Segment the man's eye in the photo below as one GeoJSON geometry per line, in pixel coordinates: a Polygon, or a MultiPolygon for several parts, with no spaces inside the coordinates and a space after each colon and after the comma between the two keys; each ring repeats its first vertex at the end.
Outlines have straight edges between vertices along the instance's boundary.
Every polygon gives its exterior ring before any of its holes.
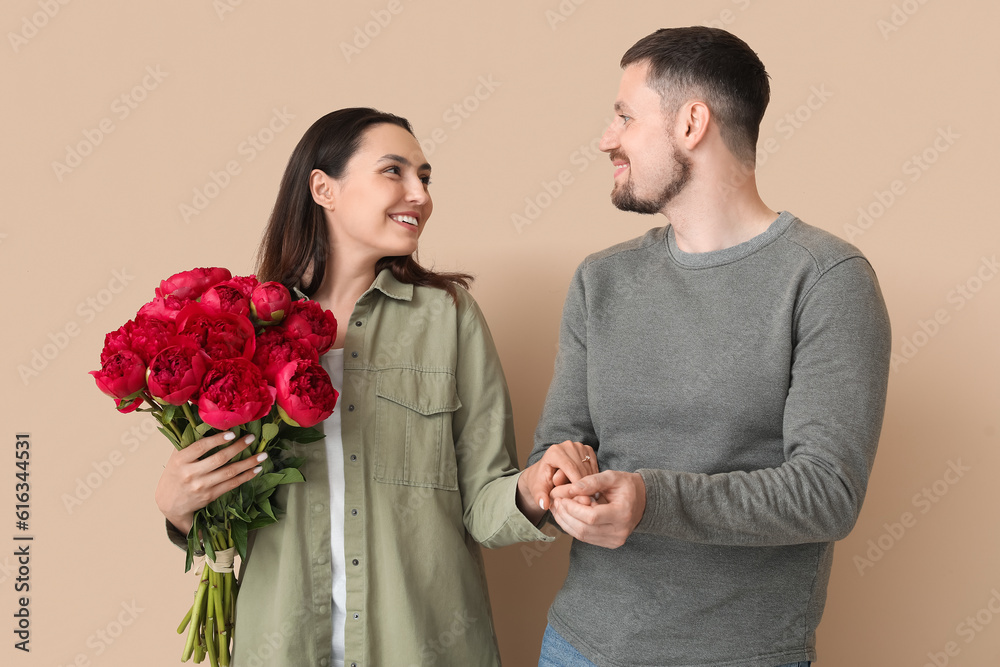
{"type": "Polygon", "coordinates": [[[628,122],[632,118],[626,115],[620,114],[619,116],[622,120],[623,124],[628,122]]]}

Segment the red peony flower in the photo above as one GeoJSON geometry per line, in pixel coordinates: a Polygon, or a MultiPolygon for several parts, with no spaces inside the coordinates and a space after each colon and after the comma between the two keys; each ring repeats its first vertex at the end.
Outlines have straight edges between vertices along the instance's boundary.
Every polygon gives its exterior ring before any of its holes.
{"type": "Polygon", "coordinates": [[[101,370],[89,372],[95,379],[98,387],[103,393],[116,399],[130,398],[145,387],[145,376],[146,366],[140,356],[130,350],[124,349],[116,352],[103,362],[101,370]]]}
{"type": "Polygon", "coordinates": [[[212,287],[202,295],[200,303],[210,310],[221,312],[227,312],[246,317],[250,314],[250,300],[236,288],[225,284],[220,284],[212,287]]]}
{"type": "Polygon", "coordinates": [[[312,427],[331,415],[335,407],[339,395],[332,385],[329,376],[319,363],[305,360],[298,360],[285,365],[277,375],[276,381],[277,401],[279,412],[284,420],[295,426],[312,427]]]}
{"type": "Polygon", "coordinates": [[[260,419],[267,415],[274,403],[275,389],[267,385],[260,370],[249,360],[242,358],[235,358],[215,362],[203,379],[197,404],[201,420],[215,428],[222,430],[260,419]]]}
{"type": "Polygon", "coordinates": [[[332,312],[323,309],[318,302],[310,300],[300,300],[292,303],[290,310],[283,323],[283,327],[290,337],[306,339],[322,356],[329,350],[336,338],[337,332],[337,322],[332,312]]]}
{"type": "Polygon", "coordinates": [[[137,315],[135,320],[130,320],[116,331],[108,333],[105,338],[105,345],[101,355],[102,364],[116,352],[127,349],[132,351],[139,355],[146,364],[161,350],[174,335],[176,328],[172,322],[158,319],[145,315],[137,315]]]}
{"type": "Polygon", "coordinates": [[[150,393],[157,401],[179,406],[192,399],[197,393],[208,368],[208,358],[193,340],[178,335],[174,340],[174,344],[165,348],[153,358],[148,368],[146,378],[150,393]]]}
{"type": "Polygon", "coordinates": [[[118,352],[125,350],[131,351],[131,329],[134,325],[134,321],[130,320],[117,330],[106,334],[104,345],[100,357],[102,365],[118,352]]]}
{"type": "Polygon", "coordinates": [[[276,380],[277,373],[290,361],[305,360],[319,363],[319,353],[304,339],[290,338],[282,328],[265,329],[257,338],[253,362],[261,369],[266,380],[273,385],[276,380]]]}
{"type": "Polygon", "coordinates": [[[249,299],[254,289],[260,284],[255,275],[247,276],[236,276],[228,280],[223,281],[218,285],[228,286],[238,290],[243,296],[249,299]]]}
{"type": "Polygon", "coordinates": [[[251,311],[254,317],[264,325],[271,325],[280,322],[289,311],[292,302],[290,293],[285,286],[277,282],[268,282],[261,284],[254,289],[250,301],[251,311]]]}
{"type": "Polygon", "coordinates": [[[192,338],[213,361],[242,357],[249,359],[253,357],[255,346],[254,328],[248,318],[230,313],[212,311],[201,303],[190,303],[179,315],[177,321],[178,334],[192,338]]]}
{"type": "Polygon", "coordinates": [[[184,299],[195,299],[199,297],[209,288],[232,277],[231,272],[224,268],[196,268],[191,270],[178,273],[161,282],[160,286],[155,291],[156,297],[164,297],[171,295],[184,299]]]}
{"type": "Polygon", "coordinates": [[[158,296],[140,308],[138,315],[149,316],[158,319],[170,321],[175,321],[180,311],[187,305],[193,301],[193,299],[182,298],[175,295],[170,295],[163,297],[158,296]]]}
{"type": "Polygon", "coordinates": [[[176,333],[176,327],[174,323],[167,320],[162,320],[146,315],[137,315],[131,333],[131,349],[141,356],[147,364],[163,349],[167,346],[176,333]]]}

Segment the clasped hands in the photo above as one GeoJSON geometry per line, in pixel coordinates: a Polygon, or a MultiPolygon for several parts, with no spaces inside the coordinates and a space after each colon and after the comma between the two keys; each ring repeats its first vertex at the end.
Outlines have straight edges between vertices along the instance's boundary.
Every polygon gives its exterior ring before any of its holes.
{"type": "Polygon", "coordinates": [[[528,519],[537,524],[547,509],[552,512],[553,517],[564,531],[579,540],[607,548],[616,548],[623,545],[643,516],[646,500],[646,489],[642,478],[639,474],[611,470],[599,471],[596,454],[590,446],[568,440],[550,446],[540,460],[523,471],[518,481],[518,506],[528,519]]]}

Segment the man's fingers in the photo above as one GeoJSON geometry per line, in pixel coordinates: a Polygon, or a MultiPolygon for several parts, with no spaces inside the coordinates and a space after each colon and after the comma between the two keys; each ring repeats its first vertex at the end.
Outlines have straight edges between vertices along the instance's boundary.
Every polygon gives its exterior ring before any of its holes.
{"type": "Polygon", "coordinates": [[[605,486],[602,476],[603,473],[599,473],[583,477],[573,483],[560,486],[554,488],[551,494],[553,498],[569,498],[581,495],[592,496],[604,490],[605,486]]]}
{"type": "Polygon", "coordinates": [[[608,522],[607,517],[603,517],[598,511],[597,506],[592,506],[589,502],[585,503],[578,502],[574,499],[562,499],[553,501],[554,512],[557,507],[562,514],[570,516],[582,525],[593,526],[608,522]]]}
{"type": "Polygon", "coordinates": [[[583,536],[587,526],[570,514],[566,512],[562,506],[565,502],[554,502],[552,509],[552,516],[563,530],[572,537],[579,540],[586,541],[583,536]]]}
{"type": "Polygon", "coordinates": [[[620,528],[620,513],[613,505],[596,504],[588,506],[569,499],[553,500],[552,514],[563,530],[575,538],[588,543],[607,548],[618,548],[624,544],[628,536],[620,528]]]}

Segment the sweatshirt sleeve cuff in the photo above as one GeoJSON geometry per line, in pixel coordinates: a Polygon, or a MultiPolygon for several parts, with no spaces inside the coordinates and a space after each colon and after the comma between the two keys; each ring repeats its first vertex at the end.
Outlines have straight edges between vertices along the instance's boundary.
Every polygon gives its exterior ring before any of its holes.
{"type": "Polygon", "coordinates": [[[633,532],[642,533],[660,533],[661,524],[660,509],[656,500],[662,496],[657,492],[659,480],[654,469],[640,469],[635,472],[642,477],[646,492],[645,507],[643,515],[633,532]]]}

